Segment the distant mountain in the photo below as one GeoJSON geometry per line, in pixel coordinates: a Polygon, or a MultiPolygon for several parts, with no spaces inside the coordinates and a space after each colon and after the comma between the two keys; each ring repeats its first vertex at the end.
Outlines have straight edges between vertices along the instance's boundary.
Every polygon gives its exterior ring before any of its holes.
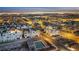
{"type": "Polygon", "coordinates": [[[45,12],[58,11],[79,11],[79,7],[0,7],[0,12],[45,12]]]}
{"type": "Polygon", "coordinates": [[[79,7],[0,7],[0,13],[24,13],[27,12],[25,13],[34,12],[74,12],[79,13],[79,7]]]}

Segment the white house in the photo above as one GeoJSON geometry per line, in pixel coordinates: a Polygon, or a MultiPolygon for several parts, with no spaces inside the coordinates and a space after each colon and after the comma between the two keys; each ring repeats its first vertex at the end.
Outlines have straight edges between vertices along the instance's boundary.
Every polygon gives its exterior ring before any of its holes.
{"type": "Polygon", "coordinates": [[[40,33],[39,31],[30,30],[29,32],[27,31],[24,32],[24,36],[25,38],[29,37],[33,37],[37,35],[38,37],[40,33]]]}
{"type": "Polygon", "coordinates": [[[12,31],[14,30],[10,30],[10,31],[5,32],[7,33],[3,33],[2,37],[0,33],[0,41],[13,40],[22,39],[22,31],[16,30],[12,31]]]}

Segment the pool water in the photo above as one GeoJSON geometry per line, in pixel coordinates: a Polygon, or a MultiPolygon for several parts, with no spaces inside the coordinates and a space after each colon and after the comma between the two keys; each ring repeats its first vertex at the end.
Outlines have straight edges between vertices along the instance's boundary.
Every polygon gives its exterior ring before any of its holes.
{"type": "Polygon", "coordinates": [[[35,42],[36,48],[44,48],[44,44],[41,42],[35,42]]]}

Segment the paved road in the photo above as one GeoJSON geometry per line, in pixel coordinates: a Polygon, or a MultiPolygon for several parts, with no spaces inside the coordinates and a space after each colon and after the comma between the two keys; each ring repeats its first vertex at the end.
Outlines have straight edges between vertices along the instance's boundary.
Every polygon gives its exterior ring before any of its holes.
{"type": "Polygon", "coordinates": [[[0,50],[9,50],[13,48],[21,47],[22,43],[28,40],[26,39],[19,39],[21,40],[17,40],[13,42],[2,44],[0,44],[0,50]]]}
{"type": "Polygon", "coordinates": [[[59,51],[71,51],[66,47],[62,44],[62,43],[57,40],[56,40],[55,44],[59,49],[59,51]]]}

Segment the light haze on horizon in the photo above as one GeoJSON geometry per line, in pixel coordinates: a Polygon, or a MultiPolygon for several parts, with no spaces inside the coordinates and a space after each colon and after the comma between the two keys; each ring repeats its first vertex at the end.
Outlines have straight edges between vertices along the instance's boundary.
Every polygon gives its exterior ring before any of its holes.
{"type": "Polygon", "coordinates": [[[79,7],[0,7],[0,12],[13,12],[24,11],[28,12],[37,11],[48,11],[46,12],[52,11],[56,11],[69,10],[79,10],[79,7]]]}

